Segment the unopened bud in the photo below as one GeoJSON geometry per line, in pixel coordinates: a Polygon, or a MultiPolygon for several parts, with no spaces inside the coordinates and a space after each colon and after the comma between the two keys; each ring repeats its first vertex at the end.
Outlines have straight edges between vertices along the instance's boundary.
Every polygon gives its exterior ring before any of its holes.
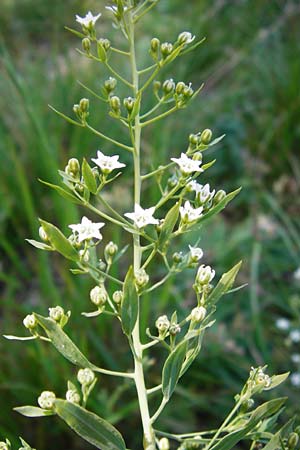
{"type": "Polygon", "coordinates": [[[175,89],[175,84],[173,80],[174,79],[168,79],[170,80],[165,80],[162,87],[164,93],[167,95],[174,91],[175,89]]]}
{"type": "Polygon", "coordinates": [[[39,406],[43,409],[49,410],[53,409],[56,398],[55,393],[50,391],[43,391],[39,397],[38,398],[38,402],[39,406]]]}
{"type": "Polygon", "coordinates": [[[86,38],[82,39],[82,47],[85,52],[89,54],[90,52],[91,46],[91,42],[89,38],[85,37],[86,38]]]}
{"type": "Polygon", "coordinates": [[[292,450],[296,448],[298,444],[299,440],[299,437],[297,433],[293,432],[289,435],[288,439],[287,444],[289,450],[292,450]]]}
{"type": "Polygon", "coordinates": [[[195,146],[197,146],[199,143],[199,136],[196,134],[190,134],[189,137],[189,143],[195,146]]]}
{"type": "Polygon", "coordinates": [[[204,285],[209,284],[212,279],[213,279],[215,275],[215,271],[209,266],[207,266],[201,265],[198,270],[196,277],[196,282],[200,284],[200,285],[204,285]]]}
{"type": "Polygon", "coordinates": [[[102,306],[106,303],[107,299],[107,293],[104,287],[96,286],[90,291],[90,298],[91,302],[95,304],[97,306],[102,306]]]}
{"type": "Polygon", "coordinates": [[[170,325],[169,331],[170,335],[174,336],[180,333],[181,332],[181,328],[178,323],[174,323],[170,325]]]}
{"type": "Polygon", "coordinates": [[[73,107],[73,112],[78,116],[79,116],[81,111],[80,108],[79,104],[74,104],[73,107]]]}
{"type": "Polygon", "coordinates": [[[165,42],[163,43],[162,43],[160,48],[163,56],[165,58],[172,53],[173,49],[173,45],[171,43],[165,42]]]}
{"type": "Polygon", "coordinates": [[[37,325],[37,321],[35,315],[33,314],[28,314],[23,320],[23,324],[26,328],[30,330],[34,329],[37,325]]]}
{"type": "Polygon", "coordinates": [[[183,260],[183,256],[182,252],[175,252],[172,256],[173,262],[176,264],[178,264],[182,262],[183,260]]]}
{"type": "Polygon", "coordinates": [[[61,306],[57,306],[53,308],[49,308],[49,317],[54,320],[58,322],[59,322],[64,315],[64,310],[61,306]]]}
{"type": "Polygon", "coordinates": [[[123,298],[123,296],[124,296],[122,291],[118,290],[114,292],[112,296],[113,301],[117,304],[120,304],[122,302],[123,298]]]}
{"type": "Polygon", "coordinates": [[[176,89],[175,89],[177,94],[179,95],[183,93],[184,90],[186,85],[185,84],[185,83],[181,81],[176,84],[176,89]]]}
{"type": "Polygon", "coordinates": [[[165,334],[168,330],[170,326],[170,322],[167,316],[166,315],[162,315],[164,316],[161,316],[156,320],[155,325],[159,332],[159,334],[165,334]]]}
{"type": "Polygon", "coordinates": [[[75,177],[80,171],[80,165],[78,159],[74,158],[70,158],[67,165],[68,166],[70,170],[74,175],[75,177]]]}
{"type": "Polygon", "coordinates": [[[143,270],[142,268],[137,271],[136,271],[134,275],[135,279],[135,282],[138,288],[141,288],[145,286],[149,281],[149,276],[144,269],[143,270]]]}
{"type": "Polygon", "coordinates": [[[158,92],[161,87],[161,82],[157,80],[153,82],[153,87],[154,93],[158,93],[158,92]]]}
{"type": "Polygon", "coordinates": [[[79,251],[79,254],[80,260],[86,263],[89,262],[90,258],[90,254],[88,250],[85,250],[83,249],[79,251]]]}
{"type": "Polygon", "coordinates": [[[103,47],[106,50],[104,51],[108,51],[111,45],[110,41],[108,39],[104,38],[100,38],[99,41],[99,42],[103,47]]]}
{"type": "Polygon", "coordinates": [[[105,247],[105,253],[110,256],[114,256],[117,252],[118,251],[118,247],[114,242],[110,241],[105,247]]]}
{"type": "Polygon", "coordinates": [[[118,96],[112,96],[110,99],[110,105],[112,109],[115,113],[120,113],[121,104],[120,99],[118,96]]]}
{"type": "Polygon", "coordinates": [[[79,103],[79,107],[81,111],[81,112],[85,113],[88,112],[89,108],[89,100],[86,98],[82,98],[79,103]]]}
{"type": "Polygon", "coordinates": [[[209,129],[205,129],[201,134],[201,141],[204,145],[208,145],[210,142],[212,138],[212,131],[209,129]]]}
{"type": "Polygon", "coordinates": [[[186,85],[183,91],[183,94],[186,99],[190,99],[193,95],[194,94],[194,90],[192,88],[190,83],[189,86],[186,85]]]}
{"type": "Polygon", "coordinates": [[[152,53],[156,54],[158,50],[160,45],[160,40],[157,38],[153,38],[152,40],[151,38],[150,48],[152,53]]]}
{"type": "Polygon", "coordinates": [[[169,440],[166,438],[164,437],[159,440],[159,450],[169,450],[170,448],[169,440]]]}
{"type": "Polygon", "coordinates": [[[39,235],[42,240],[46,242],[50,241],[49,240],[49,238],[47,234],[42,226],[40,226],[39,229],[39,235]]]}
{"type": "Polygon", "coordinates": [[[195,152],[193,155],[192,159],[195,160],[202,162],[203,156],[201,152],[195,152]]]}
{"type": "Polygon", "coordinates": [[[177,39],[177,42],[180,44],[188,44],[192,42],[195,38],[195,36],[191,36],[193,35],[189,32],[185,32],[187,31],[180,33],[177,39]]]}
{"type": "Polygon", "coordinates": [[[114,91],[115,88],[117,84],[117,80],[115,78],[111,77],[108,78],[108,79],[104,81],[104,87],[108,94],[109,94],[114,91]]]}
{"type": "Polygon", "coordinates": [[[131,98],[132,97],[128,97],[123,100],[124,107],[127,109],[128,113],[131,113],[133,109],[135,103],[135,99],[131,98]]]}
{"type": "Polygon", "coordinates": [[[75,390],[69,389],[66,393],[66,399],[67,401],[72,403],[79,404],[80,402],[80,397],[79,393],[75,390]]]}
{"type": "Polygon", "coordinates": [[[203,321],[206,316],[207,310],[202,306],[201,306],[193,309],[191,313],[191,320],[198,323],[199,322],[203,321]]]}
{"type": "Polygon", "coordinates": [[[216,205],[222,201],[226,196],[226,192],[223,190],[219,190],[215,195],[213,200],[213,204],[216,205]]]}
{"type": "Polygon", "coordinates": [[[77,379],[81,385],[88,385],[92,384],[95,379],[95,375],[93,371],[91,369],[85,368],[87,369],[81,369],[79,370],[77,375],[77,379]]]}

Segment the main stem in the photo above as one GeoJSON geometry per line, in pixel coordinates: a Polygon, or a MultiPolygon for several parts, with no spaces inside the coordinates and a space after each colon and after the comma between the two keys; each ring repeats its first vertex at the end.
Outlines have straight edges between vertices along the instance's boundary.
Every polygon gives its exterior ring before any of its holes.
{"type": "MultiPolygon", "coordinates": [[[[140,313],[138,312],[137,320],[132,335],[134,354],[134,361],[135,365],[134,378],[136,386],[143,428],[144,438],[143,445],[145,450],[156,450],[155,437],[151,423],[147,396],[147,392],[145,384],[143,366],[142,360],[143,356],[143,350],[140,338],[140,313]]],[[[134,161],[134,202],[140,205],[141,193],[140,153],[141,131],[140,115],[139,111],[135,118],[134,129],[134,149],[133,153],[134,161]]],[[[139,90],[139,76],[136,63],[134,27],[133,18],[130,14],[128,27],[130,48],[130,56],[132,75],[132,81],[135,99],[139,90]]],[[[138,271],[141,266],[141,253],[140,236],[135,233],[133,239],[134,251],[133,260],[134,272],[138,271]]]]}

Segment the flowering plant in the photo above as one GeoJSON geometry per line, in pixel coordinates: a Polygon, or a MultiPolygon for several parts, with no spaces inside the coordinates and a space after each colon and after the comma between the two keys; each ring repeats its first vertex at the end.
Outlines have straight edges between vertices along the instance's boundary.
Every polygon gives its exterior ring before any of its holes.
{"type": "MultiPolygon", "coordinates": [[[[88,130],[112,144],[113,152],[118,148],[132,156],[133,197],[133,212],[117,211],[106,201],[103,193],[107,185],[116,180],[122,173],[112,174],[116,169],[129,170],[118,155],[108,156],[98,149],[96,157],[80,162],[74,158],[69,159],[64,171],[59,171],[64,187],[46,183],[67,200],[79,205],[106,222],[94,222],[84,215],[79,224],[69,224],[72,233],[68,236],[51,223],[41,220],[39,234],[42,241],[28,240],[30,244],[43,251],[56,251],[73,263],[73,274],[90,275],[95,283],[89,295],[94,310],[82,313],[87,319],[108,313],[121,326],[132,354],[133,366],[122,371],[108,370],[93,363],[79,349],[64,330],[71,316],[60,306],[50,307],[48,317],[33,313],[25,317],[23,322],[30,335],[26,337],[5,336],[9,339],[29,340],[34,339],[51,342],[62,356],[79,368],[76,380],[68,381],[63,398],[51,391],[44,390],[37,400],[39,406],[19,406],[14,409],[27,417],[56,415],[66,422],[77,434],[97,448],[104,450],[125,450],[127,446],[118,430],[107,421],[87,409],[87,402],[96,384],[98,374],[111,375],[135,384],[143,432],[140,446],[147,450],[176,448],[180,449],[201,448],[205,450],[225,450],[233,448],[243,439],[252,441],[251,448],[260,443],[266,443],[268,450],[277,448],[277,442],[287,443],[289,449],[296,439],[292,422],[273,435],[271,428],[285,402],[285,398],[273,399],[253,409],[253,396],[276,386],[285,380],[287,374],[272,376],[266,375],[266,367],[252,368],[246,384],[237,396],[232,410],[218,430],[203,430],[179,435],[156,428],[156,422],[175,391],[178,383],[200,352],[205,331],[213,325],[217,304],[223,295],[236,289],[232,288],[241,263],[237,263],[213,285],[215,270],[199,262],[204,256],[197,242],[189,246],[189,252],[172,252],[173,241],[183,234],[199,228],[209,219],[220,212],[238,193],[240,188],[228,194],[221,190],[210,190],[209,184],[201,185],[197,182],[199,176],[213,165],[215,161],[204,162],[204,153],[221,140],[222,136],[212,140],[212,132],[208,129],[190,135],[185,152],[151,171],[142,173],[141,156],[141,135],[145,128],[188,105],[201,91],[182,81],[175,83],[173,79],[158,81],[163,68],[202,44],[189,32],[181,32],[174,42],[162,42],[154,37],[149,44],[150,66],[139,69],[136,48],[135,29],[146,13],[154,7],[158,0],[114,0],[108,9],[113,16],[115,26],[124,36],[126,48],[115,48],[107,38],[97,36],[96,24],[102,14],[94,15],[90,12],[84,17],[75,16],[82,30],[69,30],[82,39],[82,55],[103,65],[111,76],[104,81],[101,96],[87,87],[88,93],[108,106],[110,116],[121,123],[128,132],[128,142],[122,142],[92,127],[89,122],[89,99],[83,98],[73,108],[75,119],[55,110],[62,117],[74,125],[88,130]],[[162,310],[162,315],[154,320],[156,332],[147,329],[148,340],[143,343],[140,336],[142,300],[147,293],[157,290],[171,277],[189,268],[195,269],[195,306],[179,320],[176,310],[170,318],[162,310]],[[104,247],[103,258],[99,259],[102,237],[100,231],[108,221],[132,237],[133,259],[121,280],[111,274],[111,267],[125,253],[112,241],[104,247]],[[145,355],[155,346],[161,346],[168,351],[162,367],[160,382],[155,386],[149,386],[145,377],[145,355]],[[143,197],[143,183],[147,179],[157,184],[161,194],[155,205],[147,205],[147,199],[143,197]],[[113,52],[128,60],[131,73],[130,81],[110,64],[110,56],[113,52]],[[149,275],[150,266],[160,260],[164,266],[165,274],[158,282],[153,282],[149,275]],[[144,110],[144,98],[152,87],[155,103],[149,111],[144,110]],[[130,95],[122,100],[116,95],[117,83],[122,83],[129,91],[130,95]],[[153,411],[152,396],[155,392],[161,396],[160,406],[153,411]]],[[[10,442],[0,442],[0,450],[10,449],[10,442]]],[[[30,450],[30,446],[22,440],[24,450],[30,450]]]]}

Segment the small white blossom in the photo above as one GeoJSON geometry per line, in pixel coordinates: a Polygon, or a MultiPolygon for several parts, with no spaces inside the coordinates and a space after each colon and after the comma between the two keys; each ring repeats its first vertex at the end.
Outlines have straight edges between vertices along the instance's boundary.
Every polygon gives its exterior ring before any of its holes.
{"type": "Polygon", "coordinates": [[[212,199],[215,193],[215,190],[211,191],[210,190],[210,186],[207,182],[204,186],[196,182],[196,180],[192,180],[188,185],[189,189],[195,191],[196,196],[197,200],[198,200],[203,204],[212,199]]]}
{"type": "Polygon", "coordinates": [[[101,14],[101,13],[95,16],[89,11],[86,15],[85,17],[81,17],[78,15],[76,15],[76,21],[82,25],[87,28],[92,25],[93,26],[95,25],[96,21],[100,18],[101,14]]]}
{"type": "Polygon", "coordinates": [[[280,318],[276,320],[276,327],[280,330],[288,330],[290,327],[290,321],[288,319],[284,318],[280,318]]]}
{"type": "Polygon", "coordinates": [[[177,164],[184,175],[187,175],[194,172],[203,172],[203,169],[200,168],[201,162],[200,160],[194,160],[188,157],[185,153],[181,153],[181,157],[179,158],[171,158],[171,160],[177,164]]]}
{"type": "Polygon", "coordinates": [[[43,391],[39,397],[38,398],[38,403],[41,408],[49,410],[53,408],[56,398],[55,393],[50,391],[43,391]]]}
{"type": "Polygon", "coordinates": [[[294,273],[293,276],[296,281],[300,281],[300,267],[298,267],[294,273]]]}
{"type": "Polygon", "coordinates": [[[215,270],[214,270],[209,266],[201,265],[198,270],[196,277],[196,282],[202,285],[204,285],[209,283],[211,282],[215,275],[215,270]]]}
{"type": "Polygon", "coordinates": [[[84,216],[79,224],[75,224],[69,225],[69,229],[70,227],[74,233],[78,233],[78,242],[80,242],[94,238],[101,240],[102,236],[99,230],[106,224],[102,223],[94,223],[86,217],[84,216]]]}
{"type": "Polygon", "coordinates": [[[189,32],[185,31],[181,33],[180,33],[178,37],[178,42],[181,44],[189,44],[194,41],[195,37],[195,34],[194,36],[189,32]]]}
{"type": "Polygon", "coordinates": [[[299,372],[295,372],[291,374],[290,379],[292,385],[296,387],[300,387],[300,374],[299,372]]]}
{"type": "Polygon", "coordinates": [[[147,209],[143,209],[140,205],[136,204],[135,203],[134,212],[130,213],[125,213],[124,215],[129,218],[133,221],[137,228],[142,228],[149,224],[157,224],[160,222],[152,216],[155,210],[155,206],[147,209]]]}
{"type": "Polygon", "coordinates": [[[202,216],[203,207],[195,208],[192,207],[189,201],[186,201],[183,207],[180,207],[180,213],[182,220],[189,223],[190,222],[192,222],[196,220],[202,216]]]}
{"type": "Polygon", "coordinates": [[[299,364],[300,362],[300,354],[295,353],[297,354],[292,354],[291,357],[292,362],[296,364],[299,364]]]}
{"type": "Polygon", "coordinates": [[[300,330],[292,330],[289,335],[290,338],[292,342],[297,343],[299,343],[300,341],[300,330]]]}
{"type": "Polygon", "coordinates": [[[91,159],[95,164],[99,166],[104,173],[110,173],[112,170],[127,166],[123,163],[121,163],[117,160],[119,159],[119,155],[109,156],[104,155],[99,149],[97,152],[97,158],[91,158],[91,159]]]}
{"type": "Polygon", "coordinates": [[[189,246],[191,257],[191,259],[196,262],[197,261],[199,261],[203,256],[203,250],[201,248],[197,247],[192,247],[190,244],[189,246]]]}

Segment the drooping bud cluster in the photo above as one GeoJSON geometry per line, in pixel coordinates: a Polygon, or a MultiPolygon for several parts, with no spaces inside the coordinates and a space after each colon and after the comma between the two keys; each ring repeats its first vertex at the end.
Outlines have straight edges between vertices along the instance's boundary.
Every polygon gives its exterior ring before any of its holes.
{"type": "Polygon", "coordinates": [[[43,409],[49,410],[53,409],[56,398],[56,396],[54,392],[50,391],[43,391],[39,397],[38,398],[38,402],[39,406],[43,409]]]}

